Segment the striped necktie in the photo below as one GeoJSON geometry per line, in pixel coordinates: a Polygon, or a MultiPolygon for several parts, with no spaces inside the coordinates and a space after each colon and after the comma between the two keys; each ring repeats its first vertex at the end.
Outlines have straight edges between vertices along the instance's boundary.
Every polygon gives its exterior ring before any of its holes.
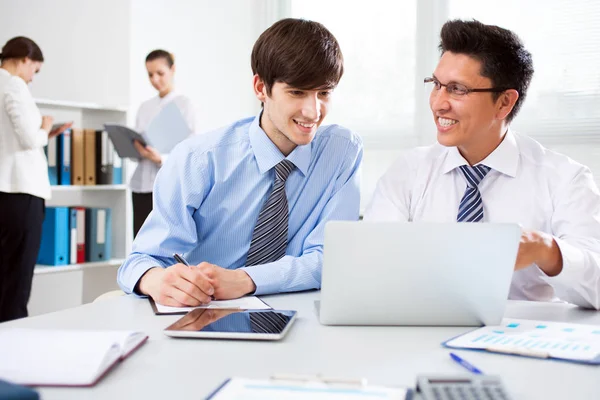
{"type": "Polygon", "coordinates": [[[253,234],[246,262],[246,266],[250,266],[262,264],[278,260],[284,256],[287,248],[288,224],[288,207],[285,189],[285,184],[288,177],[291,172],[295,167],[293,163],[285,159],[275,166],[275,178],[272,190],[267,200],[260,211],[256,225],[253,234]]]}
{"type": "Polygon", "coordinates": [[[479,184],[490,170],[491,168],[481,164],[473,167],[465,165],[459,167],[461,172],[467,183],[467,187],[464,195],[460,203],[458,212],[457,221],[460,222],[479,222],[483,220],[484,213],[482,199],[478,187],[479,184]]]}

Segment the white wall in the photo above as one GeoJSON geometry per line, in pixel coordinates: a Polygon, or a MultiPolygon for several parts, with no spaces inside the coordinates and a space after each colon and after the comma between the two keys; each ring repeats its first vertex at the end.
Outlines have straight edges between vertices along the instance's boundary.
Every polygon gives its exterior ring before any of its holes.
{"type": "Polygon", "coordinates": [[[148,80],[144,61],[147,53],[160,47],[174,54],[176,66],[176,89],[191,98],[197,108],[198,120],[198,132],[204,132],[230,123],[238,119],[254,115],[259,109],[259,104],[253,94],[251,80],[250,56],[253,44],[259,35],[271,22],[265,19],[265,7],[268,3],[262,0],[237,0],[221,1],[199,0],[131,0],[131,33],[130,76],[131,108],[134,116],[139,103],[157,94],[148,80]]]}
{"type": "Polygon", "coordinates": [[[130,9],[128,1],[120,0],[85,1],[77,0],[0,0],[0,46],[13,36],[27,36],[34,40],[41,48],[46,60],[39,75],[35,77],[31,87],[33,95],[37,98],[94,103],[109,106],[127,106],[129,102],[129,75],[123,72],[129,70],[129,43],[130,9]]]}

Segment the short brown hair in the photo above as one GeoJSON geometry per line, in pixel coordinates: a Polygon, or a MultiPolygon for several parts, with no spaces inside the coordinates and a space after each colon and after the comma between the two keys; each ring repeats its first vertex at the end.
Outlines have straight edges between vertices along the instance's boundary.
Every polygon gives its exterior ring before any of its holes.
{"type": "Polygon", "coordinates": [[[171,68],[174,64],[174,58],[173,54],[161,49],[157,49],[150,52],[147,56],[144,62],[148,62],[153,61],[157,59],[164,59],[166,62],[169,68],[171,68]]]}
{"type": "Polygon", "coordinates": [[[288,18],[278,21],[261,34],[253,48],[251,58],[252,72],[260,77],[265,84],[268,96],[270,95],[272,87],[276,82],[282,82],[299,89],[307,90],[336,87],[343,74],[343,57],[339,44],[335,38],[322,24],[312,21],[288,18]]]}
{"type": "Polygon", "coordinates": [[[11,39],[2,47],[2,51],[0,54],[0,60],[30,58],[32,61],[43,62],[44,58],[40,47],[32,40],[26,37],[19,36],[11,39]]]}

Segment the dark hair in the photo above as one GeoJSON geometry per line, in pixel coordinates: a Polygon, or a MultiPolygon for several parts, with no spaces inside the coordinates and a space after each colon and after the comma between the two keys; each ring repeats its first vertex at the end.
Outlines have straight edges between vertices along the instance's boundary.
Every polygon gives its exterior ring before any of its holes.
{"type": "Polygon", "coordinates": [[[157,49],[150,52],[147,56],[144,62],[148,62],[153,61],[157,59],[164,59],[167,63],[167,64],[170,69],[174,64],[174,58],[173,54],[161,49],[157,49]]]}
{"type": "Polygon", "coordinates": [[[272,87],[276,82],[282,82],[299,89],[307,90],[336,87],[343,74],[343,57],[339,44],[335,38],[322,24],[308,20],[287,18],[278,21],[262,33],[256,42],[252,50],[251,61],[252,72],[260,77],[265,84],[268,96],[270,95],[272,87]]]}
{"type": "MultiPolygon", "coordinates": [[[[481,62],[481,75],[490,79],[494,87],[515,89],[519,93],[519,97],[512,111],[507,117],[507,122],[512,121],[519,111],[525,99],[534,71],[531,53],[526,50],[522,42],[516,34],[509,30],[492,25],[486,25],[476,20],[469,21],[457,20],[452,20],[445,23],[441,30],[441,41],[439,47],[443,54],[447,51],[454,53],[467,55],[481,62]]],[[[494,102],[502,93],[493,93],[494,102]]]]}
{"type": "Polygon", "coordinates": [[[44,58],[40,47],[32,40],[26,37],[20,36],[9,39],[2,48],[2,52],[0,54],[0,60],[30,58],[32,61],[43,62],[44,58]]]}

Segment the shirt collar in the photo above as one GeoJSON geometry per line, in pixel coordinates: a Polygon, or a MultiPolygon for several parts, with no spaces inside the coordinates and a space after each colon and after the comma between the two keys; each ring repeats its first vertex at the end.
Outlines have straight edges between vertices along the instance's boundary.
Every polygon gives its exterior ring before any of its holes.
{"type": "MultiPolygon", "coordinates": [[[[512,177],[516,177],[520,152],[513,133],[509,128],[503,140],[497,148],[483,160],[479,164],[483,164],[499,172],[512,177]]],[[[442,173],[445,174],[463,165],[468,165],[468,163],[462,156],[456,147],[452,147],[447,150],[446,157],[442,166],[442,173]]]]}
{"type": "Polygon", "coordinates": [[[311,157],[311,144],[297,146],[286,158],[266,134],[260,126],[261,111],[255,118],[251,124],[249,130],[249,136],[250,142],[261,173],[267,172],[284,159],[290,160],[305,177],[307,175],[311,157]]]}

